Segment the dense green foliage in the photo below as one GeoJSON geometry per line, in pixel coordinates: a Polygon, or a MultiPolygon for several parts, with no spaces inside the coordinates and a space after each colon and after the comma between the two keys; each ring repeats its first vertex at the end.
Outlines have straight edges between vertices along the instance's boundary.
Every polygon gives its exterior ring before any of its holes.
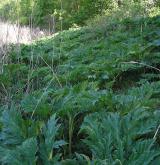
{"type": "Polygon", "coordinates": [[[11,0],[4,0],[0,6],[0,15],[2,19],[9,20],[13,22],[18,22],[24,25],[40,26],[44,28],[50,28],[51,31],[56,30],[67,29],[70,27],[80,26],[85,25],[88,20],[97,16],[97,15],[101,15],[106,14],[107,16],[110,12],[114,12],[120,10],[124,12],[120,15],[127,15],[133,9],[134,12],[133,15],[137,14],[142,15],[147,15],[152,7],[158,7],[160,3],[156,0],[118,0],[21,0],[17,1],[11,0]]]}
{"type": "Polygon", "coordinates": [[[160,70],[158,69],[160,65],[160,32],[159,28],[160,24],[160,16],[142,19],[124,19],[123,21],[110,24],[101,24],[94,27],[86,27],[62,32],[54,36],[37,41],[30,45],[21,45],[20,50],[14,45],[9,57],[4,61],[4,65],[0,75],[0,114],[1,118],[0,123],[1,127],[0,140],[0,163],[8,165],[32,164],[47,165],[55,164],[70,165],[88,165],[92,164],[97,165],[119,165],[123,164],[134,165],[158,165],[160,160],[159,112],[160,82],[160,70]]]}
{"type": "Polygon", "coordinates": [[[111,1],[109,0],[101,1],[103,0],[75,0],[77,1],[69,0],[38,0],[29,0],[11,1],[5,0],[1,6],[0,5],[1,11],[0,9],[1,16],[3,19],[10,20],[14,22],[18,19],[21,24],[28,24],[33,23],[34,26],[38,25],[43,27],[48,27],[49,24],[53,24],[55,21],[56,23],[56,27],[59,31],[61,28],[61,21],[63,18],[63,26],[65,29],[75,24],[81,25],[84,24],[85,20],[89,19],[97,14],[101,13],[104,9],[108,8],[111,1]],[[53,22],[53,18],[55,19],[54,22],[53,22]]]}

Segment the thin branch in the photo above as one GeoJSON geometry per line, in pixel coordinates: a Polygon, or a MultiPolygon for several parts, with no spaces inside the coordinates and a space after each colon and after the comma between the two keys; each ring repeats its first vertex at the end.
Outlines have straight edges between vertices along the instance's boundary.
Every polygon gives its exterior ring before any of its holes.
{"type": "Polygon", "coordinates": [[[143,63],[134,61],[129,61],[131,62],[123,62],[121,63],[128,64],[137,64],[145,66],[151,68],[160,72],[160,69],[157,68],[153,66],[143,63]]]}

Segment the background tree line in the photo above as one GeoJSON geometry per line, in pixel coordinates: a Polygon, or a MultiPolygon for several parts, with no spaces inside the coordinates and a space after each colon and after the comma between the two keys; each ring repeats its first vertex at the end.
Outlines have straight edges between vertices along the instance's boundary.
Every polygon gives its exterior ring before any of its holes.
{"type": "Polygon", "coordinates": [[[16,1],[12,0],[4,0],[0,5],[0,11],[1,19],[8,20],[14,22],[19,21],[19,23],[23,25],[27,25],[31,24],[34,26],[39,26],[43,28],[49,27],[50,29],[55,30],[68,29],[69,27],[85,25],[87,20],[89,20],[97,15],[102,15],[108,10],[112,11],[115,7],[120,8],[125,5],[138,4],[142,4],[142,2],[146,2],[150,5],[153,5],[158,6],[160,3],[158,0],[20,0],[16,1]],[[53,24],[55,24],[55,25],[53,29],[53,24]]]}

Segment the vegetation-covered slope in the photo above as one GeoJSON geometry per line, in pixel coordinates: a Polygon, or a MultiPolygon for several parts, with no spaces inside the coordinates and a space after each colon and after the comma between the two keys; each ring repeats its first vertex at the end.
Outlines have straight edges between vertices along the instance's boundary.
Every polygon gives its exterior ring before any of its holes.
{"type": "Polygon", "coordinates": [[[88,164],[103,165],[119,165],[123,164],[134,165],[158,165],[160,160],[159,123],[160,125],[159,116],[160,76],[160,72],[159,68],[160,60],[160,16],[136,20],[127,19],[122,22],[108,25],[96,25],[94,28],[88,27],[61,32],[53,37],[38,41],[31,45],[22,45],[20,48],[14,47],[4,65],[0,78],[1,129],[0,140],[0,162],[3,164],[16,165],[23,164],[29,165],[40,164],[47,165],[54,164],[83,165],[88,164]]]}

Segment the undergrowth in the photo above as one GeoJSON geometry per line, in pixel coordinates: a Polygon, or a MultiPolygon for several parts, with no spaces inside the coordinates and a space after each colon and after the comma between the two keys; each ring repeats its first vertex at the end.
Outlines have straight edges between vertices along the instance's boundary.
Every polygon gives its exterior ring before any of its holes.
{"type": "Polygon", "coordinates": [[[124,164],[133,165],[158,165],[160,160],[159,112],[160,82],[160,73],[159,69],[160,63],[160,16],[134,20],[130,19],[126,19],[120,22],[101,27],[85,27],[61,32],[53,37],[44,38],[29,45],[21,45],[21,49],[19,54],[17,54],[17,47],[13,46],[8,59],[3,67],[3,71],[0,77],[0,114],[1,118],[0,123],[0,160],[1,164],[13,165],[28,164],[48,165],[53,164],[72,165],[88,165],[92,164],[97,165],[120,165],[124,164]]]}

